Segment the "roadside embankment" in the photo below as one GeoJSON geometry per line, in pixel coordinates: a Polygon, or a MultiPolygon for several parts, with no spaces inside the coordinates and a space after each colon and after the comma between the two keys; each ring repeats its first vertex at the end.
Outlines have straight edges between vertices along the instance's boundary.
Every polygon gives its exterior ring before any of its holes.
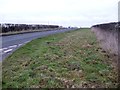
{"type": "Polygon", "coordinates": [[[119,29],[119,24],[114,22],[115,23],[110,23],[100,24],[92,26],[91,30],[95,33],[98,40],[100,44],[100,45],[103,49],[104,50],[110,54],[113,55],[118,55],[118,32],[120,32],[119,29]]]}
{"type": "Polygon", "coordinates": [[[14,52],[2,62],[2,87],[5,88],[116,88],[118,84],[117,81],[117,71],[116,71],[111,63],[110,59],[107,57],[105,53],[101,52],[101,48],[100,48],[95,36],[90,30],[91,29],[80,29],[76,30],[63,33],[51,35],[46,37],[35,39],[21,47],[14,52]]]}

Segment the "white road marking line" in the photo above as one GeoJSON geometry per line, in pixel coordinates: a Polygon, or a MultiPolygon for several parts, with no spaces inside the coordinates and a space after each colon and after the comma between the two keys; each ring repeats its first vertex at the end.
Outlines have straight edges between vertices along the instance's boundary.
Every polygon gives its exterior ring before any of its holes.
{"type": "Polygon", "coordinates": [[[18,44],[18,47],[22,45],[24,44],[18,44]]]}
{"type": "Polygon", "coordinates": [[[5,49],[9,49],[7,48],[1,48],[0,51],[1,52],[5,50],[5,49]]]}
{"type": "Polygon", "coordinates": [[[10,52],[15,48],[25,44],[31,41],[26,41],[26,42],[15,45],[9,46],[5,48],[0,48],[0,53],[4,54],[10,52]]]}
{"type": "Polygon", "coordinates": [[[4,50],[9,48],[1,48],[0,50],[4,50]]]}
{"type": "Polygon", "coordinates": [[[6,53],[12,51],[14,49],[9,49],[5,51],[3,52],[6,53]]]}
{"type": "Polygon", "coordinates": [[[9,48],[13,48],[18,46],[16,45],[11,45],[13,46],[9,46],[9,48]]]}
{"type": "Polygon", "coordinates": [[[3,49],[0,49],[1,52],[3,49]]]}
{"type": "Polygon", "coordinates": [[[25,41],[27,42],[23,42],[26,43],[31,42],[29,41],[25,41]]]}

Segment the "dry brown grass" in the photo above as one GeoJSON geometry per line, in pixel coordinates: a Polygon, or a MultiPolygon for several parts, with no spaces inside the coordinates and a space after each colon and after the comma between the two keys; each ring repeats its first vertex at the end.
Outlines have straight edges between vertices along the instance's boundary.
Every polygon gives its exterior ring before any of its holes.
{"type": "Polygon", "coordinates": [[[93,27],[92,30],[96,35],[97,38],[102,48],[109,53],[112,54],[118,55],[118,31],[116,30],[105,30],[98,28],[93,27]]]}

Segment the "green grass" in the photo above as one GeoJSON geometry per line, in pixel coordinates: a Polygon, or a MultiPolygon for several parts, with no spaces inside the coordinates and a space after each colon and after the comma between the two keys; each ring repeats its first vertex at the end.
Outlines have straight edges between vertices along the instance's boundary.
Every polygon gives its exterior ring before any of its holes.
{"type": "Polygon", "coordinates": [[[3,61],[2,68],[3,69],[2,76],[3,81],[2,82],[3,88],[41,88],[72,88],[70,87],[75,88],[73,87],[79,88],[88,87],[92,88],[96,87],[117,87],[117,74],[112,65],[109,58],[107,57],[106,57],[105,53],[102,53],[95,36],[90,30],[91,29],[83,29],[81,30],[71,31],[64,33],[49,36],[42,38],[37,39],[30,42],[25,45],[17,50],[11,55],[3,61]]]}

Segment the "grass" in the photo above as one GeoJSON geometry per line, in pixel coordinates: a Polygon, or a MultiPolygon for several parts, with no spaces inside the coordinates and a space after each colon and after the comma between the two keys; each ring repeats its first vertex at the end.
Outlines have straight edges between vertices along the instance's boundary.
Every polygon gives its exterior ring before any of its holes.
{"type": "Polygon", "coordinates": [[[2,64],[2,70],[3,68],[2,77],[3,81],[2,82],[3,88],[97,88],[101,87],[106,88],[111,88],[117,87],[117,73],[113,67],[111,62],[111,59],[106,56],[106,53],[101,52],[101,48],[99,46],[95,36],[90,30],[91,29],[82,29],[80,30],[70,31],[65,33],[57,34],[34,40],[28,43],[14,52],[14,53],[4,60],[2,64]]]}

